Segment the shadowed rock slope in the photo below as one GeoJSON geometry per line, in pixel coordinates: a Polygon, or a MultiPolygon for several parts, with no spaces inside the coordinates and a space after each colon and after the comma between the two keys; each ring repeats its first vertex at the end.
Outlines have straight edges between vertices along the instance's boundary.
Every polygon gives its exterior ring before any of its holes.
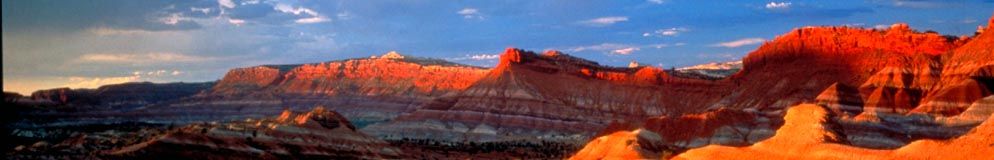
{"type": "Polygon", "coordinates": [[[207,90],[216,84],[214,82],[192,83],[186,83],[182,82],[172,83],[133,82],[101,86],[95,89],[80,89],[60,88],[41,90],[32,93],[30,98],[43,105],[56,106],[66,106],[59,109],[69,109],[82,111],[108,109],[127,109],[185,98],[202,92],[207,90]]]}
{"type": "Polygon", "coordinates": [[[355,127],[346,119],[333,111],[327,111],[322,107],[317,107],[313,111],[305,113],[293,113],[287,110],[277,117],[257,120],[249,119],[241,122],[200,124],[195,124],[170,131],[149,141],[101,152],[109,157],[153,159],[184,159],[188,158],[207,159],[312,159],[317,158],[328,159],[384,159],[397,158],[402,155],[400,150],[391,146],[386,142],[366,135],[356,131],[355,127]]]}

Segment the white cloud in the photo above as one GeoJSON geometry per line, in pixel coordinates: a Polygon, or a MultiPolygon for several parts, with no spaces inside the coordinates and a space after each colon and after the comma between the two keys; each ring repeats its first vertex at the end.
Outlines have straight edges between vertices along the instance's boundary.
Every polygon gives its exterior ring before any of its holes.
{"type": "Polygon", "coordinates": [[[499,57],[499,55],[495,54],[490,55],[484,54],[479,54],[481,55],[476,55],[470,56],[470,59],[477,60],[483,60],[494,59],[498,59],[499,57]]]}
{"type": "Polygon", "coordinates": [[[611,17],[602,17],[578,22],[578,23],[590,26],[598,27],[605,26],[620,22],[628,21],[628,17],[618,16],[613,16],[611,17]]]}
{"type": "Polygon", "coordinates": [[[173,14],[169,14],[169,16],[160,18],[159,21],[160,22],[164,24],[172,25],[176,25],[177,24],[181,21],[183,20],[187,20],[190,18],[183,17],[181,13],[171,13],[173,14]]]}
{"type": "Polygon", "coordinates": [[[875,24],[873,28],[880,30],[885,30],[890,28],[890,25],[880,24],[876,25],[875,24]]]}
{"type": "Polygon", "coordinates": [[[241,25],[246,23],[246,21],[241,19],[228,18],[228,21],[230,24],[241,25]]]}
{"type": "Polygon", "coordinates": [[[295,20],[296,23],[303,24],[307,24],[325,22],[331,21],[328,18],[311,9],[306,8],[302,7],[293,7],[289,5],[285,4],[276,4],[274,7],[275,10],[285,13],[290,13],[294,15],[306,15],[311,17],[306,18],[302,18],[295,20]]]}
{"type": "Polygon", "coordinates": [[[295,15],[298,15],[305,14],[313,16],[317,16],[318,14],[317,12],[307,8],[301,7],[293,7],[289,5],[283,4],[276,4],[274,7],[275,10],[285,13],[291,13],[295,15]]]}
{"type": "Polygon", "coordinates": [[[733,60],[740,58],[730,53],[698,53],[697,56],[697,58],[706,59],[714,59],[733,60]]]}
{"type": "Polygon", "coordinates": [[[456,13],[463,16],[463,18],[468,19],[479,19],[481,20],[485,18],[481,15],[481,14],[478,9],[474,8],[465,8],[457,12],[456,13]]]}
{"type": "Polygon", "coordinates": [[[76,60],[79,62],[106,63],[123,63],[138,64],[159,63],[182,62],[194,62],[215,59],[210,57],[202,57],[169,52],[151,52],[153,53],[135,54],[95,53],[85,54],[81,56],[76,60]]]}
{"type": "Polygon", "coordinates": [[[655,4],[660,4],[664,3],[664,0],[647,0],[647,2],[655,4]]]}
{"type": "Polygon", "coordinates": [[[477,14],[478,13],[478,9],[472,8],[465,8],[456,13],[463,15],[477,14]]]}
{"type": "Polygon", "coordinates": [[[158,70],[156,71],[148,72],[145,74],[152,76],[161,76],[165,74],[166,74],[167,71],[163,70],[158,70]]]}
{"type": "Polygon", "coordinates": [[[227,8],[234,8],[236,4],[231,0],[217,0],[218,4],[222,7],[227,8]]]}
{"type": "Polygon", "coordinates": [[[600,44],[587,46],[574,47],[569,49],[568,50],[572,52],[593,51],[611,51],[625,48],[634,47],[631,45],[620,44],[610,43],[604,43],[600,44]]]}
{"type": "Polygon", "coordinates": [[[324,22],[330,21],[330,19],[324,17],[320,17],[320,16],[318,17],[304,18],[295,20],[296,23],[303,24],[319,23],[324,22]]]}
{"type": "Polygon", "coordinates": [[[765,8],[770,9],[783,9],[788,8],[791,6],[791,2],[770,2],[765,5],[765,8]]]}
{"type": "Polygon", "coordinates": [[[184,72],[177,70],[152,70],[150,71],[136,71],[132,72],[132,75],[135,76],[156,77],[166,76],[169,75],[174,76],[182,74],[184,72]]]}
{"type": "MultiPolygon", "coordinates": [[[[299,6],[294,6],[274,1],[247,0],[245,1],[241,1],[241,5],[250,5],[259,4],[271,6],[274,11],[291,15],[294,21],[292,22],[299,24],[309,24],[327,22],[331,22],[331,18],[312,9],[299,6]]],[[[231,16],[227,9],[233,8],[238,5],[230,0],[218,0],[218,2],[221,6],[219,9],[219,17],[226,19],[228,23],[240,26],[249,23],[255,24],[255,19],[238,19],[231,17],[231,16]]],[[[212,11],[210,8],[191,8],[192,11],[206,14],[212,11]]],[[[351,18],[350,14],[346,12],[342,12],[337,15],[339,18],[346,19],[351,18]]]]}
{"type": "MultiPolygon", "coordinates": [[[[949,6],[948,2],[944,1],[921,1],[899,0],[894,0],[892,4],[892,5],[896,7],[915,8],[936,8],[945,7],[949,6]]],[[[955,1],[950,1],[950,2],[954,2],[955,1]]]]}
{"type": "Polygon", "coordinates": [[[651,44],[653,45],[649,45],[646,47],[650,47],[658,49],[664,48],[672,46],[678,46],[678,45],[662,44],[651,44]]]}
{"type": "Polygon", "coordinates": [[[711,45],[711,46],[715,47],[719,47],[734,48],[743,46],[748,45],[758,44],[763,42],[766,40],[762,38],[743,38],[745,39],[741,39],[733,41],[727,42],[723,42],[711,45]]]}
{"type": "Polygon", "coordinates": [[[850,23],[848,24],[843,24],[843,26],[852,27],[859,27],[867,25],[864,23],[850,23]]]}
{"type": "Polygon", "coordinates": [[[605,43],[599,44],[586,46],[582,46],[565,49],[565,51],[572,52],[594,51],[599,52],[614,54],[627,55],[635,52],[645,48],[651,48],[660,49],[668,47],[682,46],[686,43],[665,44],[667,43],[654,44],[638,45],[627,44],[605,43]]]}
{"type": "Polygon", "coordinates": [[[213,11],[212,8],[202,8],[192,7],[190,8],[192,12],[200,12],[206,14],[208,14],[212,12],[213,11]]]}
{"type": "Polygon", "coordinates": [[[474,55],[466,55],[462,57],[452,58],[447,58],[445,59],[455,61],[468,60],[490,60],[497,59],[501,56],[498,54],[478,54],[474,55]]]}
{"type": "Polygon", "coordinates": [[[247,1],[242,1],[241,5],[256,4],[258,4],[262,1],[258,0],[245,0],[247,1]]]}
{"type": "Polygon", "coordinates": [[[610,53],[616,54],[627,55],[632,53],[632,52],[640,50],[640,48],[634,47],[627,47],[629,48],[625,48],[614,50],[610,53]]]}
{"type": "Polygon", "coordinates": [[[659,37],[670,36],[675,36],[683,32],[689,31],[689,29],[681,27],[679,28],[674,28],[662,29],[656,30],[652,32],[647,32],[642,34],[642,36],[646,37],[655,36],[659,37]]]}

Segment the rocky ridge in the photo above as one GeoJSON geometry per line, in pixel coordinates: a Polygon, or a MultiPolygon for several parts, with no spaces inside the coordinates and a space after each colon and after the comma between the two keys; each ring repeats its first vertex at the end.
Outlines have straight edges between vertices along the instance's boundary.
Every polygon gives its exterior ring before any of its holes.
{"type": "MultiPolygon", "coordinates": [[[[284,106],[308,106],[321,105],[328,106],[351,119],[360,126],[389,120],[401,113],[412,110],[434,98],[453,94],[464,89],[484,76],[488,69],[458,64],[436,59],[403,56],[396,52],[391,52],[382,56],[297,65],[267,65],[234,69],[230,71],[210,90],[181,102],[147,107],[138,114],[156,116],[165,115],[162,120],[167,121],[178,117],[184,121],[215,120],[226,120],[247,118],[278,114],[284,106]]],[[[299,111],[307,108],[290,108],[299,111]]]]}
{"type": "Polygon", "coordinates": [[[634,68],[627,68],[603,66],[591,61],[578,58],[556,51],[548,51],[541,54],[509,47],[501,56],[500,63],[485,76],[463,91],[455,95],[438,98],[411,113],[400,116],[394,121],[368,127],[363,130],[382,137],[401,137],[450,139],[455,141],[466,140],[499,141],[503,140],[534,139],[559,140],[575,142],[579,139],[584,139],[614,119],[638,119],[661,115],[673,112],[682,112],[685,108],[667,108],[668,104],[689,103],[663,96],[668,92],[676,92],[682,89],[694,89],[699,92],[689,94],[704,97],[714,92],[709,92],[708,88],[718,86],[714,83],[706,80],[669,77],[662,69],[642,66],[634,68]],[[697,86],[696,89],[682,86],[697,86]]]}
{"type": "MultiPolygon", "coordinates": [[[[991,78],[988,69],[994,54],[990,45],[992,39],[990,35],[981,34],[974,37],[952,38],[943,37],[933,33],[920,34],[912,31],[902,24],[896,24],[890,29],[884,31],[841,27],[818,28],[810,27],[796,30],[765,44],[745,58],[743,71],[727,79],[738,82],[746,87],[733,92],[753,90],[755,86],[776,86],[764,88],[767,95],[754,95],[749,97],[760,99],[769,98],[783,100],[793,97],[817,95],[810,98],[797,97],[801,99],[812,99],[820,106],[806,105],[796,108],[817,108],[817,113],[789,113],[803,111],[789,111],[784,119],[786,123],[777,131],[776,136],[747,148],[722,147],[709,147],[691,150],[709,150],[693,153],[689,151],[676,159],[692,157],[696,159],[704,157],[719,158],[713,156],[742,157],[756,157],[751,155],[766,155],[773,159],[800,158],[836,159],[845,157],[832,157],[828,154],[816,154],[812,156],[786,155],[792,153],[851,152],[854,157],[881,158],[881,154],[869,150],[882,149],[911,150],[905,148],[934,148],[937,144],[927,147],[919,146],[923,139],[954,139],[958,136],[972,141],[966,143],[977,145],[953,145],[970,152],[955,155],[979,155],[989,152],[976,143],[977,138],[967,138],[979,131],[987,130],[982,126],[973,128],[989,119],[991,112],[991,78]],[[788,77],[773,81],[777,85],[770,85],[770,81],[748,81],[774,72],[755,72],[801,64],[819,67],[807,67],[803,70],[776,72],[785,75],[803,75],[809,78],[804,81],[788,77]],[[812,115],[822,116],[818,120],[804,121],[805,124],[829,125],[821,127],[825,132],[814,133],[791,129],[796,118],[812,115]],[[792,96],[765,97],[777,94],[783,86],[790,86],[792,96]],[[763,143],[777,143],[774,147],[763,143]],[[781,150],[798,150],[785,153],[781,150]],[[780,137],[781,133],[792,135],[780,137]],[[889,44],[896,47],[886,49],[889,44]],[[826,88],[817,91],[812,88],[826,88]],[[784,62],[780,58],[791,59],[784,62]],[[807,147],[814,143],[817,147],[807,147]],[[919,44],[907,45],[893,43],[919,44]]],[[[742,145],[710,140],[722,134],[741,133],[733,129],[704,129],[716,131],[689,136],[709,140],[703,144],[742,145]]],[[[884,158],[889,157],[920,158],[938,156],[942,154],[923,154],[917,155],[912,152],[882,154],[884,158]]],[[[675,125],[687,123],[680,119],[666,120],[670,131],[675,125]]],[[[669,137],[682,134],[660,133],[664,147],[674,143],[664,141],[669,137]]],[[[720,126],[721,118],[710,117],[699,122],[714,122],[720,126]]],[[[747,107],[741,111],[759,111],[764,114],[762,107],[747,107]]],[[[725,122],[725,127],[742,128],[740,124],[725,122]]],[[[638,150],[624,150],[613,155],[642,152],[638,150]]],[[[597,158],[576,154],[574,158],[597,158]]],[[[742,104],[726,106],[733,110],[742,104]]],[[[643,129],[653,130],[650,126],[643,125],[643,129]]],[[[601,147],[588,145],[585,149],[601,147]]],[[[691,114],[683,117],[701,116],[691,114]]],[[[985,138],[979,138],[981,144],[985,138]]]]}
{"type": "Polygon", "coordinates": [[[215,84],[214,82],[192,83],[183,83],[185,82],[171,83],[132,82],[119,84],[107,85],[94,89],[80,89],[60,88],[41,90],[32,93],[29,98],[34,100],[41,104],[53,106],[55,105],[70,106],[77,109],[114,109],[131,108],[179,99],[191,96],[202,92],[208,89],[215,84]]]}
{"type": "MultiPolygon", "coordinates": [[[[455,96],[439,98],[415,111],[400,117],[395,121],[366,129],[375,135],[389,135],[393,133],[412,133],[407,135],[418,137],[434,136],[461,139],[481,139],[494,140],[510,138],[532,138],[555,135],[572,139],[590,136],[613,120],[640,121],[659,116],[674,116],[722,109],[741,110],[751,109],[754,114],[769,115],[790,105],[814,99],[832,84],[855,85],[870,80],[875,73],[885,73],[886,64],[876,63],[881,60],[899,64],[911,63],[901,57],[924,56],[926,60],[964,44],[968,39],[952,40],[938,34],[914,32],[901,23],[885,31],[844,27],[813,27],[797,29],[765,44],[744,59],[742,71],[727,78],[716,80],[687,78],[672,76],[662,69],[642,66],[631,68],[606,67],[555,51],[548,51],[542,54],[511,48],[503,53],[499,64],[483,78],[455,96]],[[518,134],[533,129],[557,131],[526,134],[518,134]]],[[[780,120],[765,118],[762,126],[776,126],[780,120]]]]}

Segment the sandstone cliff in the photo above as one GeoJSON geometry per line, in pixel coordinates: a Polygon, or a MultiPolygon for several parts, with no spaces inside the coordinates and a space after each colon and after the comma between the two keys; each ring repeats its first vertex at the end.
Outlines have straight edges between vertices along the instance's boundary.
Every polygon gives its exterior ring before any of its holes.
{"type": "MultiPolygon", "coordinates": [[[[354,121],[359,126],[390,120],[399,114],[414,109],[436,97],[450,95],[467,88],[486,74],[488,69],[458,64],[436,59],[403,56],[395,52],[391,52],[379,57],[350,59],[318,63],[294,65],[267,65],[234,69],[230,71],[210,90],[180,102],[150,107],[138,112],[165,121],[175,121],[179,116],[182,122],[205,120],[226,120],[273,115],[278,114],[285,106],[308,106],[321,105],[328,106],[354,121]]],[[[306,108],[290,108],[294,110],[303,110],[306,108]]]]}
{"type": "MultiPolygon", "coordinates": [[[[942,157],[941,152],[926,152],[935,148],[958,148],[967,152],[950,155],[960,159],[973,155],[989,154],[991,147],[982,147],[988,138],[976,138],[975,132],[987,130],[981,123],[990,123],[992,90],[990,68],[994,55],[991,34],[982,34],[968,38],[947,38],[934,33],[916,33],[903,24],[897,24],[884,31],[842,27],[810,27],[796,30],[765,44],[745,58],[743,70],[727,80],[745,86],[736,88],[719,103],[731,104],[723,107],[748,111],[813,100],[820,106],[804,105],[788,112],[784,118],[786,122],[772,138],[745,148],[712,146],[692,150],[676,158],[709,159],[745,158],[750,159],[845,159],[849,158],[894,159],[928,159],[942,157]],[[947,142],[934,143],[922,139],[968,139],[966,145],[947,142]],[[736,93],[755,93],[749,96],[737,97],[736,93]],[[808,124],[813,127],[794,126],[798,123],[808,124]],[[752,100],[728,99],[745,97],[752,100]],[[878,149],[897,149],[892,152],[878,149]],[[841,152],[853,154],[828,154],[841,152]],[[819,128],[812,131],[803,128],[819,128]],[[771,74],[784,76],[774,78],[771,74]]],[[[701,117],[697,122],[705,126],[674,133],[667,133],[692,119],[665,119],[666,128],[654,128],[646,124],[642,128],[656,131],[664,140],[656,144],[673,145],[667,138],[711,139],[722,134],[742,133],[735,129],[717,130],[707,126],[723,126],[742,129],[741,121],[722,122],[722,117],[701,117]],[[702,129],[715,132],[698,132],[702,129]]],[[[709,141],[705,144],[740,145],[719,141],[709,141]]],[[[636,150],[620,150],[614,155],[641,152],[636,150]]],[[[592,158],[585,155],[577,154],[575,158],[592,158]]],[[[593,146],[590,142],[586,148],[598,148],[603,146],[593,146]]],[[[697,114],[687,114],[682,117],[702,116],[697,114]]]]}
{"type": "Polygon", "coordinates": [[[990,137],[994,136],[994,117],[989,118],[982,124],[973,129],[969,132],[957,138],[946,140],[920,140],[894,150],[878,150],[847,146],[837,133],[831,128],[830,115],[826,110],[819,106],[807,104],[791,108],[785,117],[787,122],[778,130],[776,135],[771,138],[747,147],[731,147],[714,145],[696,149],[692,149],[673,158],[674,159],[991,159],[990,155],[994,154],[994,148],[990,147],[994,140],[990,137]]]}
{"type": "Polygon", "coordinates": [[[714,81],[671,77],[661,69],[643,66],[632,68],[610,67],[555,51],[548,51],[541,54],[509,47],[501,56],[500,63],[484,77],[456,95],[440,97],[414,111],[388,123],[371,126],[365,129],[372,134],[387,137],[435,138],[457,141],[466,140],[499,141],[503,140],[530,139],[559,140],[573,142],[586,138],[613,120],[619,119],[636,120],[672,113],[679,113],[700,109],[681,106],[685,104],[701,104],[716,100],[713,95],[720,95],[721,84],[714,81]],[[684,96],[671,96],[677,92],[684,96]],[[700,97],[691,100],[685,97],[700,97]]]}

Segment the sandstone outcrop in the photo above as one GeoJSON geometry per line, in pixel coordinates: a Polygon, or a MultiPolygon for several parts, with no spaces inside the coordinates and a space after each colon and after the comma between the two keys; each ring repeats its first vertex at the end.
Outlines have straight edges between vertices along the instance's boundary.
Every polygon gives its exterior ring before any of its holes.
{"type": "MultiPolygon", "coordinates": [[[[179,102],[148,107],[137,113],[154,117],[158,120],[186,122],[198,121],[227,120],[266,116],[278,114],[284,106],[308,106],[321,105],[328,106],[354,121],[360,127],[370,124],[383,122],[392,119],[401,113],[410,111],[435,98],[456,93],[467,88],[486,74],[489,69],[458,64],[436,59],[403,56],[396,52],[390,52],[382,56],[370,58],[362,58],[298,65],[267,65],[235,69],[231,70],[209,91],[179,102]]],[[[290,108],[294,110],[302,110],[306,108],[290,108]]]]}
{"type": "MultiPolygon", "coordinates": [[[[956,48],[956,43],[939,34],[914,32],[903,25],[894,25],[897,26],[886,30],[879,30],[845,27],[808,27],[797,29],[767,42],[743,58],[743,70],[731,77],[736,84],[742,87],[736,89],[736,93],[747,94],[752,96],[737,97],[742,99],[735,100],[727,105],[734,108],[758,108],[769,107],[782,108],[806,100],[814,99],[824,89],[836,83],[847,86],[860,86],[876,73],[905,73],[900,69],[885,69],[889,66],[900,65],[912,65],[926,67],[936,67],[928,64],[908,64],[909,60],[930,60],[941,54],[956,48]]],[[[924,70],[922,74],[927,74],[929,70],[924,70]]]]}
{"type": "Polygon", "coordinates": [[[659,154],[663,150],[658,146],[654,146],[661,143],[662,139],[659,135],[650,131],[642,130],[636,130],[632,131],[618,131],[605,136],[599,137],[590,141],[587,146],[580,150],[573,156],[569,159],[576,160],[618,159],[657,159],[668,156],[659,154]]]}
{"type": "Polygon", "coordinates": [[[731,147],[714,145],[696,149],[692,149],[673,158],[674,159],[979,159],[990,159],[990,155],[994,154],[994,148],[989,146],[994,143],[994,117],[988,118],[985,122],[960,137],[948,140],[919,140],[897,149],[887,150],[870,149],[848,146],[841,140],[840,136],[834,132],[831,125],[829,112],[817,105],[806,104],[791,108],[785,117],[786,123],[777,131],[776,135],[771,138],[747,147],[731,147]]]}
{"type": "MultiPolygon", "coordinates": [[[[990,115],[987,98],[991,93],[989,67],[992,54],[989,35],[980,35],[970,38],[951,39],[934,33],[917,33],[904,24],[897,24],[886,31],[844,27],[809,27],[798,29],[764,44],[745,58],[742,71],[717,83],[734,83],[722,98],[708,106],[724,108],[757,111],[754,115],[775,114],[776,108],[803,102],[813,102],[827,108],[825,121],[832,121],[834,128],[827,141],[843,143],[857,147],[867,147],[877,149],[893,149],[921,139],[950,139],[964,134],[990,115]]],[[[684,115],[649,119],[641,128],[655,131],[663,138],[694,139],[709,139],[740,132],[731,129],[717,130],[713,128],[742,128],[744,122],[758,122],[749,118],[729,118],[743,121],[723,121],[719,115],[714,118],[690,118],[722,112],[709,112],[698,114],[684,112],[684,115]],[[667,128],[652,129],[651,120],[667,128]],[[704,127],[680,127],[680,124],[699,124],[704,127]]],[[[742,145],[710,140],[699,144],[742,145]]],[[[673,142],[663,141],[662,146],[681,146],[673,142]]],[[[763,120],[776,126],[777,118],[763,120]]],[[[794,149],[801,146],[780,146],[780,149],[794,149]]],[[[696,145],[683,145],[683,148],[694,148],[696,145]]],[[[681,147],[669,147],[678,152],[681,147]]]]}
{"type": "MultiPolygon", "coordinates": [[[[882,31],[868,29],[841,27],[814,27],[798,29],[765,44],[744,59],[742,71],[721,80],[696,79],[673,76],[661,69],[642,66],[631,68],[609,67],[554,51],[540,54],[509,47],[501,56],[499,64],[484,77],[455,96],[438,98],[409,114],[403,115],[395,121],[367,129],[371,134],[392,137],[397,133],[415,137],[443,137],[459,139],[500,139],[560,135],[589,136],[613,120],[640,121],[659,116],[676,116],[726,108],[736,110],[752,109],[766,111],[782,109],[787,106],[814,99],[822,94],[823,90],[833,85],[858,86],[871,79],[882,83],[901,82],[908,76],[935,74],[931,72],[905,74],[902,69],[903,65],[923,66],[927,72],[941,67],[935,61],[939,55],[955,48],[959,45],[939,34],[914,32],[902,24],[894,28],[882,31]],[[534,129],[555,131],[520,134],[534,129]],[[877,73],[882,76],[873,77],[877,73]]],[[[880,89],[878,99],[861,101],[849,94],[853,90],[845,90],[846,105],[862,105],[847,107],[849,114],[859,114],[865,104],[906,112],[912,109],[915,103],[900,103],[897,107],[890,102],[916,100],[907,96],[892,98],[893,93],[899,92],[903,95],[923,93],[937,78],[925,78],[904,85],[923,89],[880,89]]],[[[908,95],[915,98],[921,95],[908,95]]],[[[777,124],[773,121],[764,124],[777,124]]]]}
{"type": "Polygon", "coordinates": [[[480,140],[484,141],[524,139],[548,139],[574,142],[586,138],[615,119],[637,120],[677,112],[684,112],[698,109],[687,107],[677,107],[681,104],[699,104],[715,100],[708,95],[717,95],[712,88],[722,88],[712,81],[669,77],[662,69],[643,66],[633,68],[609,67],[552,50],[541,54],[509,47],[501,56],[499,64],[484,77],[456,95],[438,98],[411,113],[399,117],[394,121],[369,127],[363,130],[382,137],[436,138],[459,141],[464,140],[480,140]],[[687,96],[698,96],[703,98],[693,99],[665,96],[669,93],[683,93],[687,96]]]}
{"type": "Polygon", "coordinates": [[[378,58],[356,59],[297,65],[273,65],[234,69],[224,76],[218,84],[211,90],[211,94],[207,94],[202,96],[239,96],[236,94],[259,94],[265,98],[266,94],[308,96],[318,95],[329,96],[341,95],[376,96],[436,96],[467,88],[471,84],[483,76],[487,69],[457,64],[440,60],[412,57],[405,57],[395,52],[390,52],[378,58]]]}

